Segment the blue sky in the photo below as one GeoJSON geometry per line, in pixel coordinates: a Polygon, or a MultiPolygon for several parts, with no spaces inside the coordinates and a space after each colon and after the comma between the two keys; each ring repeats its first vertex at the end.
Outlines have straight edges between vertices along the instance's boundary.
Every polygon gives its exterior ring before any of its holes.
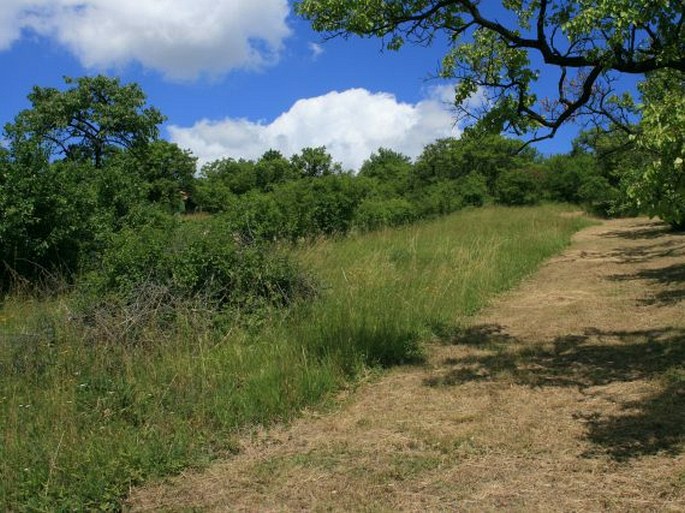
{"type": "MultiPolygon", "coordinates": [[[[448,105],[452,84],[429,78],[436,72],[445,47],[440,42],[429,48],[407,46],[399,52],[382,51],[380,40],[337,39],[326,42],[292,12],[292,3],[283,0],[0,0],[0,69],[4,70],[0,90],[0,121],[3,125],[29,104],[25,98],[33,85],[62,87],[62,77],[104,73],[141,84],[150,102],[168,117],[161,135],[194,152],[202,162],[225,156],[255,158],[272,146],[289,155],[305,146],[326,145],[336,159],[353,169],[381,145],[415,157],[424,145],[440,137],[460,134],[448,105]]],[[[535,146],[545,153],[567,151],[578,127],[568,127],[553,140],[535,146]]]]}

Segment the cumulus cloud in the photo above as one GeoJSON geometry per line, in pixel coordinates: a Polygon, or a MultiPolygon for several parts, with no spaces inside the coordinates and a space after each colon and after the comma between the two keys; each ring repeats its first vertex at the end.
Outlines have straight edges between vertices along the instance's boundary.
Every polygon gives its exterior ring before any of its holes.
{"type": "Polygon", "coordinates": [[[158,70],[170,78],[179,79],[193,78],[202,73],[218,75],[235,68],[259,68],[277,60],[285,38],[291,33],[285,21],[289,11],[287,0],[234,0],[228,1],[206,0],[0,0],[0,49],[5,49],[21,36],[22,30],[29,30],[54,39],[71,50],[86,67],[104,67],[119,66],[135,60],[146,67],[158,70]]]}
{"type": "Polygon", "coordinates": [[[276,149],[288,156],[298,152],[304,147],[326,146],[333,157],[347,168],[357,170],[370,155],[380,147],[390,148],[412,157],[418,156],[425,145],[439,138],[459,135],[453,123],[453,115],[446,100],[449,88],[432,88],[425,99],[415,104],[399,102],[391,93],[371,93],[364,89],[352,89],[341,92],[333,92],[317,97],[299,100],[288,110],[270,123],[255,122],[246,119],[200,120],[191,127],[169,126],[169,132],[172,140],[182,147],[192,150],[202,163],[224,157],[255,159],[269,149],[276,149]]]}

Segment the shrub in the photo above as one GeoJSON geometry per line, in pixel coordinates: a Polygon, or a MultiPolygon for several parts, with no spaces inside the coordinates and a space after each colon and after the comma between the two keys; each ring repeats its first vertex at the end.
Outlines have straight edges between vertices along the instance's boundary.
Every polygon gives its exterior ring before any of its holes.
{"type": "Polygon", "coordinates": [[[0,288],[7,288],[10,275],[21,280],[35,280],[50,274],[65,272],[68,276],[79,269],[83,255],[89,254],[108,227],[109,222],[98,208],[98,191],[92,175],[90,166],[67,162],[50,163],[33,161],[30,166],[17,162],[0,163],[0,283],[0,288]]]}
{"type": "Polygon", "coordinates": [[[415,206],[409,201],[403,198],[382,199],[374,198],[366,198],[359,206],[355,214],[354,221],[354,225],[358,228],[365,231],[372,230],[388,226],[395,226],[408,223],[416,219],[417,215],[415,206]]]}
{"type": "Polygon", "coordinates": [[[457,181],[453,180],[444,180],[430,185],[421,189],[413,197],[419,217],[423,218],[447,214],[462,208],[463,202],[457,181]]]}
{"type": "Polygon", "coordinates": [[[150,214],[146,222],[126,227],[113,237],[111,243],[103,253],[100,265],[85,276],[81,284],[81,312],[85,319],[96,315],[99,309],[130,310],[132,305],[154,309],[162,319],[174,316],[174,304],[200,300],[206,308],[218,312],[226,309],[250,313],[268,306],[286,306],[300,299],[311,296],[314,291],[312,283],[292,261],[273,247],[264,243],[246,242],[230,230],[230,226],[220,219],[205,219],[200,222],[184,222],[149,208],[150,214]]]}
{"type": "Polygon", "coordinates": [[[483,206],[485,203],[488,196],[488,187],[486,178],[479,173],[471,173],[457,181],[457,186],[459,191],[459,195],[462,199],[463,206],[483,206]]]}
{"type": "Polygon", "coordinates": [[[252,191],[240,197],[227,209],[222,217],[225,223],[230,226],[232,231],[240,236],[242,241],[271,241],[281,238],[287,237],[287,221],[282,210],[273,194],[252,191]]]}
{"type": "Polygon", "coordinates": [[[595,214],[603,216],[608,216],[614,213],[614,208],[618,195],[618,191],[610,185],[607,179],[598,175],[590,175],[584,177],[578,190],[578,194],[581,204],[589,211],[595,214]]]}
{"type": "Polygon", "coordinates": [[[533,205],[539,202],[541,194],[541,179],[535,171],[527,169],[507,170],[500,174],[495,186],[495,193],[498,203],[511,206],[529,205],[533,205]]]}

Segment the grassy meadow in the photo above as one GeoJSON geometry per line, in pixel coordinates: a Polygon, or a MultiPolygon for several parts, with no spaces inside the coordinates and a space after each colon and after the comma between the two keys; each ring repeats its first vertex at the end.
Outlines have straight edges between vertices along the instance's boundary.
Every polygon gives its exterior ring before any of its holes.
{"type": "Polygon", "coordinates": [[[291,251],[320,285],[318,298],[287,309],[264,311],[258,317],[216,320],[205,314],[200,303],[179,306],[172,326],[151,323],[138,344],[121,343],[121,335],[129,328],[125,320],[110,323],[105,332],[95,334],[73,320],[72,299],[68,294],[39,299],[14,295],[4,299],[0,312],[0,507],[7,511],[119,510],[131,486],[224,456],[236,450],[232,438],[243,427],[286,420],[305,407],[320,405],[367,369],[420,361],[426,342],[445,336],[497,294],[511,287],[568,244],[572,234],[589,223],[586,218],[560,215],[569,208],[549,205],[540,207],[468,209],[434,221],[302,245],[291,251]]]}

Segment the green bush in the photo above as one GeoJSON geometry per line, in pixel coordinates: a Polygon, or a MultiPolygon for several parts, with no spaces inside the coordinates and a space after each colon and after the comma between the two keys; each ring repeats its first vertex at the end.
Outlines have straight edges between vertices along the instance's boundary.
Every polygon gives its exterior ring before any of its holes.
{"type": "Polygon", "coordinates": [[[505,205],[512,206],[533,205],[539,202],[541,198],[542,181],[540,176],[534,170],[524,169],[516,169],[502,172],[498,178],[495,185],[495,194],[498,203],[505,205]]]}
{"type": "Polygon", "coordinates": [[[139,224],[133,223],[112,237],[111,243],[103,252],[100,265],[84,277],[81,290],[87,303],[96,308],[105,305],[117,305],[127,307],[134,303],[146,308],[191,300],[200,300],[211,310],[235,309],[250,311],[267,306],[284,306],[313,293],[313,287],[310,281],[291,260],[271,246],[264,243],[246,242],[221,219],[205,219],[200,222],[184,222],[174,217],[149,208],[147,220],[139,224]]]}
{"type": "Polygon", "coordinates": [[[90,254],[109,228],[109,216],[98,209],[98,188],[93,178],[91,166],[65,162],[51,164],[37,159],[30,163],[6,162],[0,165],[0,276],[1,288],[9,287],[11,279],[34,281],[49,275],[65,273],[69,275],[78,270],[83,257],[90,254]]]}
{"type": "Polygon", "coordinates": [[[447,214],[456,211],[463,207],[463,200],[460,193],[459,186],[459,182],[454,180],[443,180],[419,189],[413,196],[413,200],[420,218],[424,218],[447,214]]]}
{"type": "Polygon", "coordinates": [[[611,186],[606,178],[598,175],[591,175],[583,177],[578,192],[580,202],[589,212],[606,217],[614,213],[614,207],[619,194],[617,190],[611,186]]]}
{"type": "Polygon", "coordinates": [[[230,226],[232,231],[239,236],[242,241],[272,241],[283,238],[287,238],[287,221],[283,210],[278,203],[273,193],[266,193],[251,191],[235,200],[222,216],[225,223],[230,226]]]}
{"type": "Polygon", "coordinates": [[[356,211],[354,221],[354,225],[358,228],[364,231],[372,230],[384,227],[395,226],[411,222],[416,219],[417,215],[415,206],[411,202],[406,199],[402,198],[380,199],[376,198],[366,198],[359,206],[356,211]]]}
{"type": "Polygon", "coordinates": [[[487,200],[488,194],[488,190],[487,179],[479,173],[471,173],[466,176],[459,179],[456,184],[458,188],[463,205],[467,206],[483,206],[487,200]]]}
{"type": "Polygon", "coordinates": [[[278,220],[274,217],[273,221],[278,225],[274,227],[274,236],[292,241],[315,238],[324,235],[337,235],[347,233],[352,225],[356,209],[368,192],[366,185],[368,181],[361,181],[352,176],[343,174],[296,180],[277,185],[271,194],[279,213],[278,220]]]}

